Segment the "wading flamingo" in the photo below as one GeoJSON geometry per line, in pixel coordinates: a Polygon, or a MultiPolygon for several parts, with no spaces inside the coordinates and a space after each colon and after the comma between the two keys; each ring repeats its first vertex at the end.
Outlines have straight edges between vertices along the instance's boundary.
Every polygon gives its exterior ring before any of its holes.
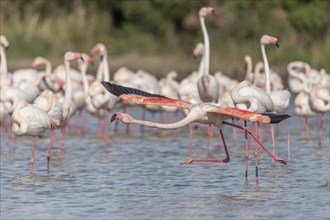
{"type": "MultiPolygon", "coordinates": [[[[274,111],[277,113],[284,113],[287,108],[288,107],[290,102],[291,94],[288,90],[275,90],[271,91],[270,78],[270,71],[267,57],[265,49],[265,45],[273,44],[277,47],[279,47],[279,43],[277,38],[271,36],[265,35],[263,35],[260,40],[261,50],[262,55],[264,64],[265,74],[265,85],[267,94],[269,94],[271,98],[274,105],[274,111]]],[[[290,161],[290,135],[288,125],[286,121],[287,138],[288,152],[288,157],[290,161]]],[[[270,125],[271,126],[272,144],[272,148],[274,154],[275,148],[275,143],[274,130],[272,125],[270,125]]]]}
{"type": "MultiPolygon", "coordinates": [[[[14,111],[12,115],[12,130],[16,135],[21,136],[25,135],[32,136],[32,155],[30,163],[30,173],[33,173],[34,159],[34,155],[35,137],[44,131],[48,129],[52,129],[55,125],[52,117],[43,110],[34,105],[30,104],[24,100],[21,100],[16,106],[14,111]]],[[[48,106],[49,109],[52,106],[48,105],[48,106]]]]}
{"type": "Polygon", "coordinates": [[[255,121],[263,123],[277,123],[291,116],[288,115],[264,114],[255,113],[234,108],[227,108],[215,103],[206,102],[206,103],[195,104],[177,99],[171,99],[160,95],[148,93],[140,90],[121,86],[108,82],[102,82],[103,86],[111,93],[124,100],[144,105],[150,104],[164,106],[162,105],[173,106],[180,108],[188,109],[188,115],[180,121],[169,124],[164,124],[147,121],[143,121],[134,119],[130,115],[123,113],[115,113],[110,121],[120,120],[124,123],[131,124],[138,124],[163,129],[176,129],[181,128],[193,122],[197,122],[205,124],[212,124],[219,128],[224,147],[226,154],[226,159],[204,158],[190,159],[183,162],[182,164],[187,164],[195,162],[229,162],[230,160],[229,154],[222,133],[222,125],[224,124],[245,130],[255,139],[258,143],[274,160],[283,164],[286,164],[285,160],[272,154],[268,149],[264,147],[248,128],[224,121],[225,119],[233,117],[249,121],[255,121]]]}

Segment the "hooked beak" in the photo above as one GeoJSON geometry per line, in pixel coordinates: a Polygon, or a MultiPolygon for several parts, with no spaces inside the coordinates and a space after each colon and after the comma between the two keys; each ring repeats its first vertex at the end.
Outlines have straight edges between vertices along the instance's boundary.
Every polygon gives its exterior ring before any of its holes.
{"type": "Polygon", "coordinates": [[[279,43],[278,39],[275,43],[275,45],[278,49],[279,47],[279,43]]]}
{"type": "Polygon", "coordinates": [[[112,123],[112,122],[116,120],[117,114],[115,113],[111,118],[110,122],[112,123]]]}
{"type": "Polygon", "coordinates": [[[104,56],[102,54],[100,57],[101,62],[102,61],[103,61],[104,56]]]}
{"type": "Polygon", "coordinates": [[[214,17],[216,15],[215,10],[213,10],[213,8],[211,12],[214,17]]]}

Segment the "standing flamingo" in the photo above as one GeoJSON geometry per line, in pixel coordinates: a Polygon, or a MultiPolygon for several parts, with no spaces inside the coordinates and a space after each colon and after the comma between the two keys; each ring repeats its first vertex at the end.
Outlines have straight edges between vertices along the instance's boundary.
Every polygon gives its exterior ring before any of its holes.
{"type": "Polygon", "coordinates": [[[266,148],[259,141],[252,133],[249,128],[241,126],[224,121],[226,119],[232,117],[240,118],[249,121],[257,121],[263,123],[277,123],[289,117],[288,115],[264,114],[255,113],[234,108],[227,108],[215,103],[209,103],[209,102],[197,104],[192,104],[188,102],[177,99],[172,99],[159,95],[149,93],[136,89],[121,86],[108,82],[102,82],[103,86],[111,93],[127,101],[131,101],[138,104],[147,105],[147,104],[173,106],[181,108],[188,109],[188,115],[183,119],[175,123],[168,124],[164,124],[147,121],[143,121],[134,119],[130,115],[123,113],[115,113],[110,121],[120,120],[124,123],[131,124],[137,124],[164,129],[174,129],[181,128],[193,122],[197,122],[207,124],[212,124],[219,128],[226,154],[226,158],[224,160],[211,158],[201,159],[190,159],[183,162],[182,164],[187,164],[195,162],[229,162],[230,160],[229,154],[222,133],[222,125],[224,124],[242,129],[247,131],[259,144],[274,160],[283,164],[286,164],[285,160],[274,155],[266,148]]]}
{"type": "Polygon", "coordinates": [[[30,173],[33,174],[34,158],[34,153],[35,137],[45,130],[49,129],[53,127],[53,121],[50,115],[41,109],[33,105],[28,103],[24,100],[21,100],[16,106],[14,111],[12,115],[12,119],[13,123],[12,126],[12,130],[15,134],[20,136],[23,135],[27,135],[32,136],[32,155],[30,163],[30,173]]]}
{"type": "Polygon", "coordinates": [[[318,136],[319,140],[319,146],[321,146],[321,141],[323,134],[324,125],[325,121],[325,114],[326,112],[330,112],[330,92],[328,88],[323,88],[320,83],[319,85],[315,85],[311,92],[308,99],[311,110],[318,113],[321,113],[322,115],[321,123],[318,136]]]}
{"type": "Polygon", "coordinates": [[[5,50],[6,49],[9,47],[9,43],[7,39],[4,35],[0,35],[0,88],[3,88],[11,85],[12,83],[12,81],[11,74],[8,74],[7,60],[5,50]]]}
{"type": "MultiPolygon", "coordinates": [[[[265,73],[265,82],[266,90],[267,94],[269,94],[273,102],[274,106],[274,111],[277,113],[284,113],[287,108],[289,105],[291,94],[288,90],[275,90],[271,91],[270,82],[270,73],[268,61],[265,49],[265,45],[272,44],[276,45],[276,47],[279,47],[279,43],[277,39],[277,38],[271,36],[265,35],[263,35],[260,40],[261,50],[264,63],[265,73]]],[[[290,135],[288,125],[286,122],[287,133],[288,149],[288,157],[290,161],[290,135]]],[[[271,126],[272,140],[272,144],[273,154],[275,149],[274,130],[272,124],[271,126]]]]}

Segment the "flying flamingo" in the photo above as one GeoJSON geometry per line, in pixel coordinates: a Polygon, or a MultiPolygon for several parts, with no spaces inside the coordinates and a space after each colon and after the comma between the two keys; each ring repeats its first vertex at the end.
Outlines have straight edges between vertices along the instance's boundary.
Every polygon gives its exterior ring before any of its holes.
{"type": "Polygon", "coordinates": [[[256,140],[259,144],[274,160],[283,164],[286,164],[285,160],[272,154],[267,148],[265,148],[253,134],[249,128],[241,126],[224,121],[226,119],[231,117],[240,118],[249,121],[257,121],[263,123],[277,123],[291,116],[288,115],[264,114],[255,113],[234,108],[227,108],[215,103],[206,102],[206,103],[195,104],[177,99],[172,99],[159,95],[149,93],[136,89],[125,87],[108,82],[102,82],[103,86],[111,93],[127,101],[131,101],[138,104],[147,105],[147,104],[173,106],[180,108],[188,109],[188,115],[180,121],[169,124],[164,124],[147,121],[143,121],[134,119],[129,114],[121,113],[115,113],[110,121],[120,120],[124,123],[131,124],[137,124],[164,129],[176,129],[181,128],[191,123],[196,122],[207,124],[212,124],[219,128],[221,137],[223,141],[224,147],[226,154],[226,159],[220,159],[209,158],[201,159],[199,158],[186,160],[181,164],[187,164],[195,162],[222,162],[226,163],[230,161],[229,154],[222,133],[222,125],[224,124],[245,130],[256,140]]]}

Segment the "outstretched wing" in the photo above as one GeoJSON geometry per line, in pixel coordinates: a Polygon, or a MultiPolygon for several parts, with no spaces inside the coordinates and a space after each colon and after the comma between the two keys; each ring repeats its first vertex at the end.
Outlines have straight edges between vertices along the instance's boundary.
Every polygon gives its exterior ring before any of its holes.
{"type": "Polygon", "coordinates": [[[214,113],[224,114],[226,115],[242,119],[248,121],[256,121],[262,123],[267,123],[269,124],[278,123],[283,120],[290,117],[292,117],[286,114],[285,115],[271,114],[267,113],[263,114],[251,112],[250,111],[242,110],[235,108],[215,108],[210,110],[207,112],[214,113]]]}
{"type": "Polygon", "coordinates": [[[133,102],[137,104],[146,105],[155,105],[168,106],[172,106],[180,108],[189,108],[192,104],[189,102],[177,99],[173,99],[163,96],[156,94],[152,94],[138,89],[127,87],[121,86],[113,83],[102,81],[101,83],[109,92],[125,101],[129,101],[133,102]]]}

